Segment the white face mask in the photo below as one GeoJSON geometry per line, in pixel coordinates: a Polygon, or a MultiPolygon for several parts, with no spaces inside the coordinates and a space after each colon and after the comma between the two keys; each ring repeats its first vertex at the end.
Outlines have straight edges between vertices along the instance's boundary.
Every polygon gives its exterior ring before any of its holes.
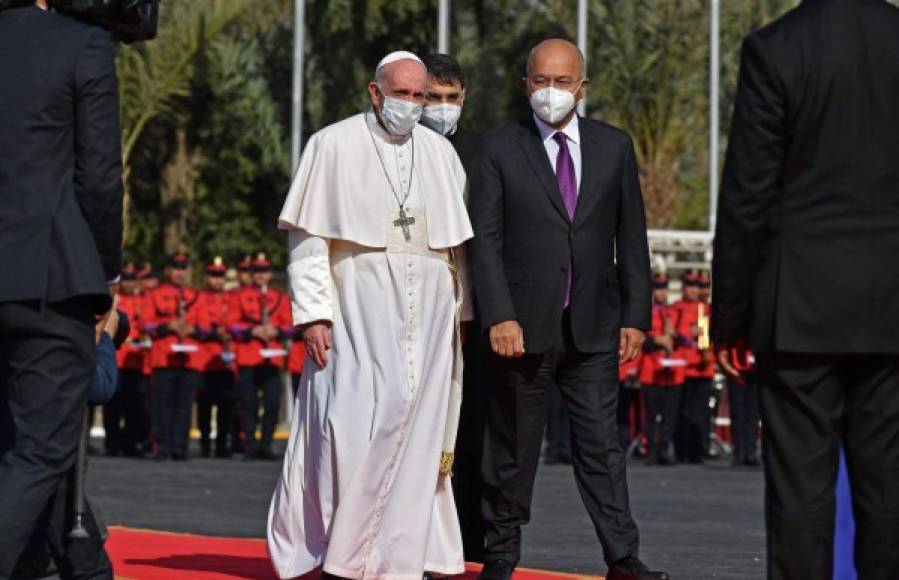
{"type": "Polygon", "coordinates": [[[530,103],[532,108],[539,118],[550,124],[554,124],[565,118],[572,110],[575,106],[575,101],[574,94],[569,91],[552,87],[548,87],[533,92],[530,98],[530,103]]]}
{"type": "Polygon", "coordinates": [[[462,107],[458,105],[447,103],[441,103],[436,105],[429,105],[424,107],[421,120],[422,123],[435,131],[440,133],[446,136],[454,132],[462,112],[462,107]]]}
{"type": "Polygon", "coordinates": [[[384,96],[380,114],[381,119],[385,127],[390,134],[397,136],[405,136],[410,134],[420,119],[422,114],[422,104],[389,96],[384,96]]]}

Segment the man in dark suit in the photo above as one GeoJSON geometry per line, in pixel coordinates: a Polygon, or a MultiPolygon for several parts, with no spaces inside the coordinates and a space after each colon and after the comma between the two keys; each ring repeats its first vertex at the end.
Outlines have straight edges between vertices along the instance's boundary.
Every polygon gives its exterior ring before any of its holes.
{"type": "Polygon", "coordinates": [[[638,558],[638,531],[629,509],[625,457],[618,440],[616,421],[619,362],[636,359],[650,324],[650,270],[643,203],[632,142],[626,133],[600,122],[575,116],[575,106],[587,86],[582,56],[573,43],[548,39],[532,49],[524,85],[536,115],[506,125],[485,137],[481,159],[471,178],[470,213],[476,236],[470,246],[474,287],[483,329],[490,331],[492,378],[483,466],[484,487],[483,512],[486,527],[484,579],[508,579],[520,557],[521,526],[527,523],[545,420],[545,392],[554,382],[563,394],[570,417],[574,469],[578,486],[603,548],[611,579],[666,580],[667,574],[649,571],[638,558]]]}
{"type": "Polygon", "coordinates": [[[31,533],[40,522],[74,461],[91,379],[95,370],[94,317],[110,309],[111,300],[107,285],[118,277],[121,259],[122,219],[122,179],[117,81],[110,35],[102,30],[50,12],[42,1],[37,6],[16,1],[0,13],[0,86],[4,87],[0,114],[0,263],[7,275],[0,279],[0,432],[0,572],[0,578],[8,578],[31,533]]]}
{"type": "MultiPolygon", "coordinates": [[[[487,347],[475,321],[464,325],[465,340],[463,346],[465,365],[463,380],[463,391],[452,483],[462,536],[465,559],[469,562],[483,562],[483,524],[480,507],[481,487],[481,464],[486,416],[486,403],[485,390],[487,383],[483,361],[487,347]]],[[[451,142],[466,172],[470,176],[474,165],[477,161],[481,135],[462,128],[459,124],[465,101],[465,82],[461,66],[452,56],[444,54],[429,54],[422,59],[428,71],[428,88],[421,123],[443,135],[451,142]]]]}
{"type": "Polygon", "coordinates": [[[720,365],[732,376],[738,376],[733,357],[749,346],[755,351],[763,420],[769,579],[830,579],[833,561],[834,489],[840,446],[844,447],[849,468],[857,528],[855,559],[860,579],[899,579],[899,301],[899,271],[895,266],[899,240],[899,9],[882,0],[807,0],[778,21],[748,36],[743,44],[739,86],[723,180],[715,243],[712,333],[720,365]]]}

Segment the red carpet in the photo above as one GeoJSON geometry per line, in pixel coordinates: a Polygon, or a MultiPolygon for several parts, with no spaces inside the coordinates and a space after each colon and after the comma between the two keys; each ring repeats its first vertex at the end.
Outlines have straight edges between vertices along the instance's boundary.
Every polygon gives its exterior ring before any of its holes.
{"type": "MultiPolygon", "coordinates": [[[[113,527],[106,547],[115,565],[116,578],[122,580],[168,580],[185,579],[224,580],[243,579],[268,580],[276,578],[269,563],[264,540],[222,538],[113,527]]],[[[515,580],[571,580],[582,577],[564,574],[523,569],[515,573],[515,580]]],[[[464,580],[473,580],[480,566],[470,565],[468,574],[459,577],[464,580]]],[[[317,574],[309,574],[308,580],[317,580],[317,574]]],[[[600,580],[599,576],[591,579],[600,580]]]]}

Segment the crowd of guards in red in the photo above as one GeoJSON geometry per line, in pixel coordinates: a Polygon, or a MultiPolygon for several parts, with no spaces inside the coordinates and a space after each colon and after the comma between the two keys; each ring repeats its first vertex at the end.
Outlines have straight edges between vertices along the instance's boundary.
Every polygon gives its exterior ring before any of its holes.
{"type": "Polygon", "coordinates": [[[205,284],[201,290],[189,284],[190,257],[182,251],[168,256],[162,277],[149,265],[139,267],[131,262],[124,267],[119,292],[119,309],[129,315],[131,334],[118,353],[119,387],[113,400],[103,408],[106,451],[107,455],[146,456],[161,460],[187,460],[193,406],[196,401],[201,456],[225,458],[241,452],[245,459],[275,459],[272,447],[286,376],[295,385],[305,360],[305,349],[291,322],[290,301],[285,293],[271,285],[272,267],[265,255],[246,256],[236,264],[237,285],[227,288],[228,265],[218,256],[205,265],[205,284]]]}

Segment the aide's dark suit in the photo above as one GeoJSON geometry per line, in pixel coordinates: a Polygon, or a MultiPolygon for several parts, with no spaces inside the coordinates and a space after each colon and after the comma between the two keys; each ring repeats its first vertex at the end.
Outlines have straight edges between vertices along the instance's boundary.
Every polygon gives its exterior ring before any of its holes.
{"type": "Polygon", "coordinates": [[[721,194],[715,244],[712,340],[728,344],[745,338],[756,353],[765,435],[764,450],[767,478],[767,507],[769,578],[829,578],[832,573],[834,509],[833,489],[840,443],[845,446],[853,489],[858,537],[856,559],[860,579],[899,579],[899,318],[899,104],[899,9],[881,0],[808,0],[779,20],[747,37],[743,45],[740,78],[721,194]]]}
{"type": "Polygon", "coordinates": [[[485,560],[518,562],[520,554],[520,528],[529,520],[531,498],[545,422],[545,388],[555,382],[565,398],[571,422],[574,468],[580,491],[610,563],[638,552],[638,531],[630,515],[623,453],[619,445],[616,424],[620,327],[650,328],[650,272],[644,211],[632,142],[627,134],[606,124],[586,118],[579,119],[582,172],[574,221],[569,220],[553,169],[532,117],[509,124],[485,137],[480,160],[472,174],[469,205],[475,236],[470,245],[473,284],[483,330],[503,321],[517,320],[523,328],[526,354],[521,359],[503,359],[491,353],[492,381],[483,472],[484,478],[485,560]],[[569,265],[574,265],[570,308],[564,308],[569,265]]]}
{"type": "Polygon", "coordinates": [[[104,31],[34,7],[0,10],[0,196],[0,260],[5,274],[0,277],[0,420],[0,578],[8,577],[28,538],[74,460],[95,360],[93,317],[110,306],[106,285],[120,273],[122,228],[122,177],[117,83],[112,42],[104,31]]]}

